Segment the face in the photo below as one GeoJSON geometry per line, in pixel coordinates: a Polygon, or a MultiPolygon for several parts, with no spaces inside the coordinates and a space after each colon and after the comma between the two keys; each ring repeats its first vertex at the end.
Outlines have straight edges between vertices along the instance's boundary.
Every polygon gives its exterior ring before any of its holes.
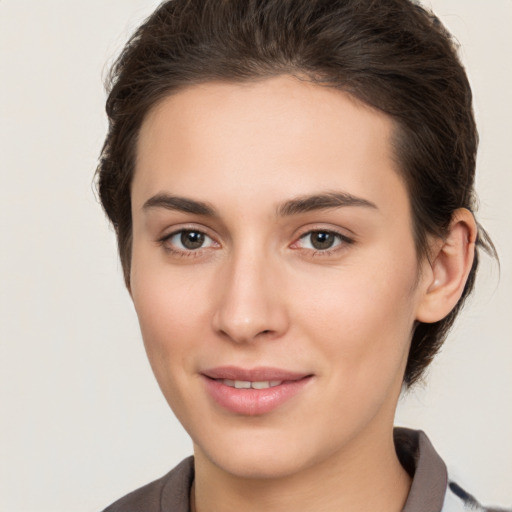
{"type": "Polygon", "coordinates": [[[140,131],[132,192],[133,238],[131,290],[149,360],[167,401],[194,441],[196,457],[206,459],[220,469],[234,475],[260,477],[282,476],[355,455],[390,436],[414,322],[423,291],[413,238],[409,202],[405,187],[397,173],[390,142],[392,121],[340,92],[284,76],[250,84],[210,83],[185,90],[160,102],[148,115],[140,131]]]}

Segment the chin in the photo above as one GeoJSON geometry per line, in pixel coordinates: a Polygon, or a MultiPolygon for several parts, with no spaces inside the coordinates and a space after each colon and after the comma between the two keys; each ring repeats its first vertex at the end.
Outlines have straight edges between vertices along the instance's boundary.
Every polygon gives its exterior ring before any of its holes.
{"type": "Polygon", "coordinates": [[[277,479],[289,477],[302,469],[303,464],[296,457],[290,456],[280,456],[275,454],[271,458],[267,454],[263,455],[261,453],[241,453],[237,450],[233,450],[233,453],[215,456],[215,454],[210,458],[210,462],[224,472],[242,479],[260,480],[269,479],[277,479]]]}
{"type": "Polygon", "coordinates": [[[222,471],[239,478],[248,479],[276,479],[285,478],[303,471],[317,463],[329,455],[320,453],[314,446],[308,446],[304,439],[299,443],[288,435],[271,433],[267,436],[261,433],[244,436],[239,432],[228,439],[220,440],[217,436],[215,446],[207,446],[201,447],[194,443],[194,450],[196,458],[206,458],[208,462],[222,471]]]}

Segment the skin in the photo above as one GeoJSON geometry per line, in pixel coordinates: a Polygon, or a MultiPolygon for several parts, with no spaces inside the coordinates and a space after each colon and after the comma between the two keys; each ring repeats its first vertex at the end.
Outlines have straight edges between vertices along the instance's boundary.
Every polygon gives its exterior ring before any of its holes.
{"type": "Polygon", "coordinates": [[[359,103],[346,94],[285,76],[248,84],[211,83],[188,88],[160,102],[146,117],[138,139],[136,170],[132,187],[133,244],[130,288],[150,363],[165,397],[194,442],[196,476],[193,496],[197,511],[402,510],[411,482],[397,460],[392,439],[393,421],[415,320],[435,321],[448,313],[458,299],[471,263],[475,230],[470,212],[458,211],[446,241],[434,241],[431,262],[418,260],[413,239],[409,199],[395,164],[390,142],[394,126],[388,117],[359,103]],[[313,375],[305,387],[295,396],[270,413],[253,416],[235,414],[220,407],[206,391],[201,372],[208,368],[229,365],[247,368],[270,366],[313,375]],[[285,212],[283,205],[301,198],[333,192],[347,194],[367,202],[285,212]],[[203,245],[194,251],[182,246],[178,232],[185,229],[206,234],[203,245]],[[164,195],[205,203],[209,210],[190,212],[161,200],[164,195]],[[332,248],[313,249],[311,231],[336,233],[332,248]]]}

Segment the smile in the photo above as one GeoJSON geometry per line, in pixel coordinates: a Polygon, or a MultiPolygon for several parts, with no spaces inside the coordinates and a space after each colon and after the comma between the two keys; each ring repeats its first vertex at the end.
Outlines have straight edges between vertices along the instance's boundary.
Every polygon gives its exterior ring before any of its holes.
{"type": "Polygon", "coordinates": [[[225,411],[239,415],[248,416],[254,416],[267,414],[284,406],[291,401],[297,395],[304,391],[313,378],[313,374],[294,372],[275,368],[263,367],[252,369],[244,369],[236,367],[218,367],[202,372],[203,380],[207,394],[215,405],[225,411]]]}

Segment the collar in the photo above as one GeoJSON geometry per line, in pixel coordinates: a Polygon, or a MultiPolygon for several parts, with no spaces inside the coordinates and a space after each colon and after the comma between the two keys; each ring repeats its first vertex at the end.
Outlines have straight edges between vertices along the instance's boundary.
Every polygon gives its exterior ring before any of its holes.
{"type": "Polygon", "coordinates": [[[442,510],[447,488],[448,478],[446,465],[437,453],[424,432],[399,427],[394,429],[394,438],[397,455],[402,465],[413,479],[409,494],[402,512],[438,512],[442,510]]]}

